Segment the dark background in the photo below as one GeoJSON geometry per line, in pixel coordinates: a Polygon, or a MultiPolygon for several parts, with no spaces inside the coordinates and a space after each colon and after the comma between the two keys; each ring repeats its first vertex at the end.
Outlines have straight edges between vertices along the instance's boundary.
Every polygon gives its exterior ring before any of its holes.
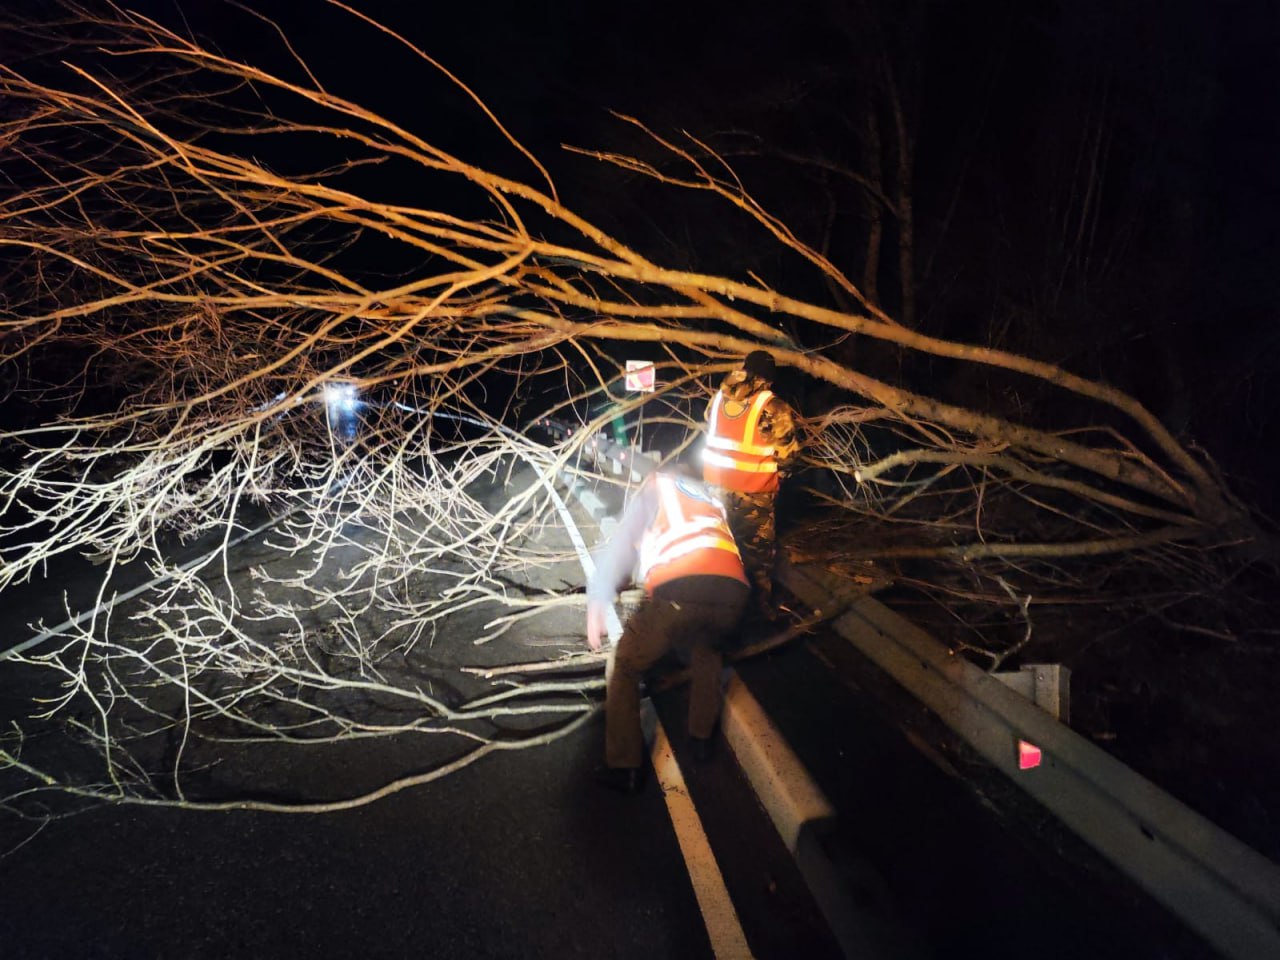
{"type": "MultiPolygon", "coordinates": [[[[1276,68],[1280,20],[1271,4],[1249,2],[984,0],[968,3],[885,0],[804,0],[793,4],[589,3],[414,4],[360,0],[354,5],[401,34],[469,86],[552,171],[564,202],[663,264],[745,277],[749,271],[795,296],[850,308],[806,265],[721,201],[664,187],[561,149],[562,144],[631,153],[670,167],[662,150],[611,111],[627,114],[683,146],[695,138],[728,159],[748,191],[870,294],[864,273],[871,202],[858,180],[878,169],[889,192],[903,185],[913,204],[915,324],[926,333],[1025,353],[1136,394],[1186,442],[1201,446],[1226,469],[1236,490],[1268,510],[1275,506],[1266,470],[1277,431],[1274,382],[1278,356],[1275,200],[1280,188],[1276,68]],[[911,147],[901,151],[896,107],[911,147]]],[[[328,91],[359,102],[471,161],[534,183],[540,177],[456,87],[398,42],[323,0],[263,0],[253,6],[274,20],[328,91]]],[[[1038,396],[1035,386],[933,360],[890,355],[867,343],[843,346],[841,359],[915,390],[1048,425],[1050,404],[1062,427],[1062,399],[1038,396]]],[[[231,4],[212,0],[142,0],[132,6],[229,53],[305,81],[275,29],[231,4]]],[[[408,204],[449,202],[412,171],[382,167],[358,186],[408,204]]],[[[897,257],[898,221],[888,216],[875,282],[878,305],[905,319],[897,257]]],[[[316,144],[296,137],[260,146],[269,163],[315,168],[316,144]]],[[[788,382],[802,413],[816,413],[837,399],[818,385],[788,382]]],[[[792,333],[806,347],[822,346],[812,330],[792,333]]]]}
{"type": "MultiPolygon", "coordinates": [[[[636,129],[609,114],[615,109],[678,141],[684,131],[722,152],[760,201],[857,281],[862,276],[869,205],[855,178],[877,164],[888,174],[900,159],[884,94],[889,77],[910,133],[917,326],[931,334],[993,345],[1051,361],[1133,392],[1187,442],[1204,446],[1247,499],[1273,507],[1266,471],[1276,432],[1274,377],[1278,352],[1275,206],[1280,132],[1274,64],[1280,25],[1272,4],[1252,3],[997,0],[969,3],[810,0],[793,4],[600,4],[583,2],[452,5],[361,1],[358,6],[416,44],[463,80],[552,171],[565,202],[666,264],[744,276],[748,269],[798,296],[839,303],[808,268],[725,208],[559,150],[561,143],[661,157],[636,129]],[[869,117],[880,120],[880,150],[865,136],[869,117]]],[[[344,12],[320,3],[258,3],[276,19],[327,88],[374,108],[465,157],[527,180],[538,175],[427,65],[344,12]]],[[[852,360],[923,391],[1036,419],[1046,401],[1025,384],[995,382],[930,361],[892,361],[869,350],[852,360]]],[[[190,27],[228,50],[294,73],[273,31],[223,3],[186,3],[181,7],[190,27]]],[[[878,279],[881,306],[900,317],[895,225],[889,221],[878,279]]],[[[832,398],[791,383],[803,412],[832,398]]],[[[416,184],[392,178],[378,183],[412,201],[416,184]]],[[[150,3],[149,10],[172,21],[174,4],[150,3]]]]}

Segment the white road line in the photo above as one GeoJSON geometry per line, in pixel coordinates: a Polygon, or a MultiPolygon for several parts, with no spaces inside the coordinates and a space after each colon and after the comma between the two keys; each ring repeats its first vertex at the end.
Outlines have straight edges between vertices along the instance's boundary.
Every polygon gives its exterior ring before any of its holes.
{"type": "Polygon", "coordinates": [[[656,778],[662,788],[669,815],[681,849],[716,960],[751,960],[752,954],[710,845],[660,721],[657,726],[651,755],[656,778]]]}
{"type": "MultiPolygon", "coordinates": [[[[57,626],[46,629],[27,640],[0,652],[0,660],[19,654],[32,647],[59,636],[101,613],[112,610],[116,605],[131,599],[154,587],[164,583],[173,577],[173,572],[167,572],[123,593],[114,595],[108,600],[103,601],[91,610],[79,614],[57,626]]],[[[176,568],[176,572],[185,572],[233,548],[301,512],[301,508],[274,518],[223,543],[215,549],[183,563],[176,568]]]]}

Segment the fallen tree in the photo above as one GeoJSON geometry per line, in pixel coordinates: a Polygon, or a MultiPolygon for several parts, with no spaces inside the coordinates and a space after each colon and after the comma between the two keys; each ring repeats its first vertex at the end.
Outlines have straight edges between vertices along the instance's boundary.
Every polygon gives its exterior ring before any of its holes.
{"type": "MultiPolygon", "coordinates": [[[[525,482],[497,504],[483,492],[526,463],[545,476],[576,465],[584,444],[614,417],[644,407],[646,418],[691,441],[714,378],[756,347],[845,399],[830,410],[807,410],[808,462],[823,478],[795,556],[830,563],[930,561],[932,573],[898,573],[934,595],[992,602],[1026,619],[1032,592],[1086,595],[1100,588],[1090,558],[1137,565],[1164,585],[1228,577],[1260,556],[1265,537],[1201,452],[1188,449],[1133,397],[1045,361],[930,336],[885,314],[840,268],[752,198],[726,161],[694,137],[672,140],[622,116],[647,137],[654,159],[584,149],[576,152],[680,192],[713,197],[837,291],[851,311],[788,295],[757,277],[707,275],[658,262],[576,212],[571,195],[469,89],[410,41],[340,3],[333,5],[451,82],[502,138],[524,177],[481,166],[324,86],[299,55],[287,73],[239,61],[135,13],[67,5],[63,23],[10,25],[46,53],[26,67],[0,67],[8,194],[0,205],[0,240],[6,271],[0,354],[11,396],[30,412],[0,435],[0,594],[68,556],[100,559],[103,590],[118,567],[143,555],[165,576],[124,623],[97,617],[20,658],[57,679],[43,717],[67,716],[103,766],[95,786],[69,782],[23,757],[20,728],[2,758],[34,785],[8,791],[15,810],[52,788],[99,800],[200,805],[186,790],[188,738],[289,744],[430,731],[478,743],[467,756],[543,742],[580,724],[595,677],[459,698],[424,695],[409,670],[388,667],[476,609],[489,611],[465,641],[482,641],[528,619],[576,610],[572,587],[531,586],[523,574],[562,562],[568,554],[541,546],[554,495],[547,483],[525,482]],[[847,340],[1008,377],[1058,401],[1067,421],[1022,420],[940,398],[837,359],[847,340]],[[227,550],[188,570],[171,561],[175,543],[213,535],[228,543],[254,508],[280,520],[270,540],[280,562],[259,562],[254,593],[229,574],[227,550]],[[637,351],[656,361],[661,390],[639,399],[619,390],[625,353],[637,351]],[[551,416],[583,425],[559,443],[539,443],[520,428],[551,416]],[[131,737],[168,743],[165,770],[131,752],[131,737]],[[495,726],[520,713],[554,719],[518,733],[495,726]],[[343,697],[369,697],[377,709],[350,710],[343,697]]],[[[1022,649],[1023,642],[982,650],[994,667],[1022,649]]]]}

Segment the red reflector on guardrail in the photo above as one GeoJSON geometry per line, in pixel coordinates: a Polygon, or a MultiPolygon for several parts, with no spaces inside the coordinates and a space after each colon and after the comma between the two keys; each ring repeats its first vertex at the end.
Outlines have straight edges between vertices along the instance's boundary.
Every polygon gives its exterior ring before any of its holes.
{"type": "Polygon", "coordinates": [[[1039,766],[1042,760],[1042,753],[1040,748],[1024,740],[1018,740],[1018,755],[1019,769],[1025,770],[1039,766]]]}

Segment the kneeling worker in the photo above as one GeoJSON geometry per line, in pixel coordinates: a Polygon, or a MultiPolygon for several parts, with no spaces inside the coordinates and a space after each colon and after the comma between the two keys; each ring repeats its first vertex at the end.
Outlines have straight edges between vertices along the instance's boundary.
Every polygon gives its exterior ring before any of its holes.
{"type": "Polygon", "coordinates": [[[689,641],[691,683],[688,728],[696,756],[706,757],[721,705],[722,643],[739,623],[750,593],[740,554],[727,525],[723,505],[709,494],[703,482],[673,472],[652,473],[643,483],[611,538],[595,558],[595,570],[588,585],[587,641],[592,650],[600,650],[606,611],[637,566],[647,597],[623,629],[606,691],[606,765],[595,772],[603,785],[628,793],[638,792],[643,781],[644,747],[639,707],[642,674],[678,643],[689,641]]]}

